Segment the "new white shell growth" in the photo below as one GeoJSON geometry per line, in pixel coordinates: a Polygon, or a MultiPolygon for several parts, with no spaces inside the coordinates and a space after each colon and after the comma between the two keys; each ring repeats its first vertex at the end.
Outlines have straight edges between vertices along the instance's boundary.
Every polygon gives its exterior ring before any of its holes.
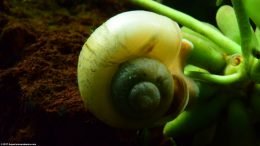
{"type": "MultiPolygon", "coordinates": [[[[99,27],[95,31],[87,40],[83,47],[79,57],[78,68],[78,81],[80,93],[87,108],[98,118],[110,125],[117,127],[140,127],[146,125],[147,121],[139,123],[136,120],[126,119],[120,115],[111,102],[111,81],[120,64],[126,61],[134,58],[143,57],[153,58],[163,63],[168,69],[177,59],[180,51],[182,39],[180,34],[180,29],[177,23],[164,16],[145,11],[130,11],[114,16],[99,27]]],[[[175,70],[182,70],[180,67],[175,70]]]]}

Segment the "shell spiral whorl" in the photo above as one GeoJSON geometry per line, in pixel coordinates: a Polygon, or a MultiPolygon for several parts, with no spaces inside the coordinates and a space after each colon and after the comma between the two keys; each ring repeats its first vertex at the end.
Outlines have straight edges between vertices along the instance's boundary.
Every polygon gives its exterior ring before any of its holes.
{"type": "Polygon", "coordinates": [[[114,100],[115,104],[122,113],[127,117],[137,119],[155,119],[161,117],[167,110],[171,104],[173,97],[173,79],[171,74],[167,68],[162,64],[158,61],[153,59],[147,58],[139,58],[125,62],[120,68],[119,68],[113,79],[112,84],[112,96],[114,100]]]}

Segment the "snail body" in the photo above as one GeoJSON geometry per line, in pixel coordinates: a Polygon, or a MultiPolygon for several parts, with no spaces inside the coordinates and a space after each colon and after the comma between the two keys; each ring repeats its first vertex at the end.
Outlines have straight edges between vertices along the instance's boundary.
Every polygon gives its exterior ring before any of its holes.
{"type": "MultiPolygon", "coordinates": [[[[179,102],[178,109],[182,109],[187,104],[188,96],[187,85],[183,83],[184,79],[176,80],[172,77],[181,74],[182,70],[180,58],[181,51],[181,47],[183,43],[180,31],[178,24],[166,17],[151,12],[143,11],[132,11],[122,13],[111,18],[94,31],[83,46],[79,57],[78,66],[78,81],[80,93],[87,109],[94,114],[97,118],[111,126],[127,128],[137,128],[150,126],[163,121],[169,116],[165,115],[172,109],[172,103],[175,99],[179,102]],[[179,87],[183,90],[184,94],[180,94],[181,98],[175,98],[174,95],[175,82],[181,83],[179,87]],[[146,93],[142,96],[140,93],[146,93]]],[[[184,76],[179,75],[181,79],[184,76]]]]}

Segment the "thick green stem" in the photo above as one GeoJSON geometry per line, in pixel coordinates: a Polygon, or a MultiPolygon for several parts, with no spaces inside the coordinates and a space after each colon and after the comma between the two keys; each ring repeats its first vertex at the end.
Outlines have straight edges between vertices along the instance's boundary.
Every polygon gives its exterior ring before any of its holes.
{"type": "Polygon", "coordinates": [[[194,47],[187,60],[187,63],[190,64],[203,68],[212,73],[218,74],[219,73],[223,72],[224,69],[226,65],[226,61],[224,55],[220,52],[215,49],[219,47],[210,41],[206,40],[201,37],[199,37],[190,33],[184,32],[182,32],[183,37],[193,43],[194,47]]]}
{"type": "Polygon", "coordinates": [[[240,31],[241,41],[241,47],[243,56],[247,61],[249,57],[252,53],[252,49],[254,48],[251,48],[252,34],[251,26],[249,22],[249,18],[246,13],[244,8],[242,0],[232,0],[232,2],[236,15],[240,31]]]}
{"type": "Polygon", "coordinates": [[[195,80],[205,81],[218,84],[222,85],[226,85],[231,84],[240,80],[242,80],[242,76],[241,72],[236,73],[229,75],[223,75],[225,76],[219,75],[214,75],[214,74],[198,72],[191,71],[184,74],[190,77],[195,80]]]}
{"type": "Polygon", "coordinates": [[[255,80],[259,80],[258,69],[256,68],[260,68],[258,66],[259,62],[257,58],[258,58],[260,52],[258,47],[256,37],[250,24],[249,18],[247,14],[246,13],[243,2],[243,0],[232,0],[232,4],[234,8],[236,15],[240,31],[241,40],[241,44],[242,54],[244,59],[243,64],[244,71],[243,72],[250,78],[255,80]]]}
{"type": "Polygon", "coordinates": [[[230,39],[226,37],[218,31],[206,25],[202,22],[186,14],[166,6],[154,1],[150,0],[130,0],[131,2],[135,4],[143,7],[161,14],[166,16],[172,19],[185,26],[190,28],[199,33],[207,37],[217,44],[223,48],[228,55],[231,54],[239,53],[242,51],[241,50],[240,46],[230,39]]]}

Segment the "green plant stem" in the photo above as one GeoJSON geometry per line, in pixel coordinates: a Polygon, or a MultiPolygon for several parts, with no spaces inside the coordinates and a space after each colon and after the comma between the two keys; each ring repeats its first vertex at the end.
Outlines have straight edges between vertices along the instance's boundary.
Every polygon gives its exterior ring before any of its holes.
{"type": "Polygon", "coordinates": [[[218,73],[222,72],[226,65],[226,61],[224,56],[223,53],[220,52],[215,49],[218,47],[218,46],[208,40],[205,40],[201,37],[199,37],[193,34],[185,32],[182,32],[184,38],[192,42],[194,46],[194,47],[187,59],[187,63],[190,64],[203,68],[212,73],[218,73]]]}
{"type": "Polygon", "coordinates": [[[250,73],[250,78],[255,81],[255,82],[260,83],[260,72],[259,74],[260,70],[260,63],[259,59],[253,58],[254,59],[250,59],[252,60],[250,64],[252,64],[250,70],[251,68],[250,73]]]}
{"type": "Polygon", "coordinates": [[[191,71],[184,74],[190,77],[195,80],[205,81],[218,84],[222,85],[226,85],[231,84],[240,80],[242,80],[242,76],[241,72],[239,72],[229,75],[216,75],[208,73],[200,72],[191,71]]]}
{"type": "Polygon", "coordinates": [[[251,46],[252,38],[252,33],[251,26],[249,20],[249,18],[246,13],[244,8],[242,0],[232,0],[232,4],[234,8],[236,15],[240,31],[241,40],[241,44],[242,54],[245,60],[248,60],[252,52],[252,44],[251,46]]]}
{"type": "Polygon", "coordinates": [[[206,25],[200,21],[186,14],[166,6],[154,1],[150,0],[130,0],[132,3],[161,14],[166,16],[183,25],[190,28],[199,33],[207,37],[217,44],[223,48],[228,55],[238,53],[242,52],[240,46],[230,39],[226,37],[222,34],[216,30],[206,25]]]}
{"type": "Polygon", "coordinates": [[[259,62],[257,58],[257,56],[259,53],[260,52],[258,47],[257,40],[257,39],[251,27],[248,15],[247,15],[244,7],[243,0],[232,0],[232,4],[234,8],[236,15],[240,31],[241,41],[241,46],[242,54],[244,59],[242,67],[243,67],[245,75],[252,79],[256,81],[259,81],[259,62]]]}

